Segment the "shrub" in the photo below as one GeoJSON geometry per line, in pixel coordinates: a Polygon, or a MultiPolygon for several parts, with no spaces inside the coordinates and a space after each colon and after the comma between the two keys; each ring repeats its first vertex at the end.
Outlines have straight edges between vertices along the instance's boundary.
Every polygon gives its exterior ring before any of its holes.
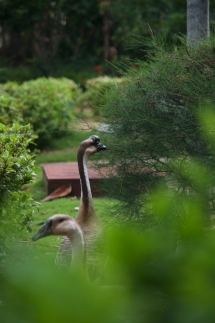
{"type": "Polygon", "coordinates": [[[29,194],[22,190],[23,186],[33,180],[35,175],[34,172],[34,161],[27,148],[33,139],[31,131],[30,125],[22,126],[15,124],[11,127],[0,124],[0,206],[0,219],[1,223],[0,228],[0,247],[4,245],[6,237],[11,237],[11,235],[15,230],[26,227],[29,231],[31,229],[32,215],[33,210],[32,208],[35,204],[29,194]]]}
{"type": "Polygon", "coordinates": [[[122,78],[110,77],[106,76],[102,76],[100,77],[99,77],[87,80],[85,84],[86,88],[86,91],[81,94],[77,99],[76,103],[76,107],[80,108],[82,111],[87,108],[93,108],[93,111],[96,116],[100,113],[100,109],[104,102],[104,94],[109,91],[110,88],[115,84],[122,84],[126,80],[122,78]]]}
{"type": "MultiPolygon", "coordinates": [[[[191,50],[184,45],[171,51],[158,46],[152,56],[148,58],[148,62],[137,62],[137,70],[130,70],[126,75],[127,81],[125,85],[112,87],[106,97],[102,115],[109,126],[109,132],[113,133],[107,137],[106,144],[109,149],[109,166],[113,168],[113,179],[108,181],[108,193],[124,201],[127,208],[126,215],[130,209],[132,215],[137,215],[142,213],[145,200],[144,193],[156,185],[158,181],[167,181],[171,187],[183,192],[194,193],[196,189],[190,182],[189,177],[192,173],[187,170],[183,175],[178,173],[184,163],[191,157],[204,164],[209,169],[214,169],[215,165],[213,154],[202,136],[200,122],[202,112],[207,109],[209,103],[214,111],[215,101],[215,94],[214,90],[215,76],[214,38],[211,42],[201,43],[197,49],[191,50]],[[171,163],[172,160],[178,160],[178,165],[171,163]]],[[[211,189],[211,200],[209,206],[214,213],[215,191],[211,189]]]]}
{"type": "Polygon", "coordinates": [[[0,122],[11,125],[14,121],[18,121],[24,124],[31,124],[34,132],[38,137],[36,141],[39,147],[49,144],[48,143],[53,137],[57,137],[67,130],[73,114],[72,105],[75,97],[79,92],[78,86],[72,81],[64,78],[60,79],[48,78],[38,78],[40,79],[24,82],[23,84],[19,85],[15,83],[7,83],[0,86],[0,107],[1,111],[0,122]]]}
{"type": "MultiPolygon", "coordinates": [[[[53,254],[53,243],[48,241],[29,251],[29,245],[16,246],[14,251],[15,255],[19,254],[18,263],[16,257],[10,257],[10,261],[0,274],[0,298],[2,303],[0,307],[1,323],[39,322],[48,323],[71,322],[71,313],[75,323],[93,323],[97,322],[112,323],[126,322],[145,323],[212,323],[215,315],[214,301],[215,295],[215,283],[214,279],[215,267],[215,239],[214,230],[207,230],[202,227],[205,217],[198,199],[172,195],[168,188],[162,186],[154,192],[149,202],[152,215],[162,224],[158,227],[144,230],[139,222],[135,228],[130,221],[124,226],[119,225],[115,228],[108,226],[107,236],[108,242],[108,259],[103,266],[103,279],[91,285],[79,267],[59,274],[54,268],[53,264],[47,265],[48,254],[53,254]],[[170,212],[173,206],[177,206],[182,214],[186,213],[187,216],[182,226],[170,220],[170,212]],[[43,253],[46,261],[41,261],[43,253]],[[35,249],[39,250],[35,254],[35,249]]],[[[199,172],[195,172],[192,181],[194,185],[199,178],[199,172]]],[[[206,175],[204,182],[211,181],[206,175]]],[[[107,217],[109,213],[109,207],[106,212],[107,217]]]]}
{"type": "Polygon", "coordinates": [[[7,89],[4,90],[0,92],[0,122],[6,125],[10,125],[14,122],[13,121],[18,123],[23,124],[24,122],[22,114],[22,110],[20,108],[20,102],[14,97],[13,96],[13,92],[17,87],[16,83],[11,83],[7,85],[7,89]],[[9,92],[6,91],[9,90],[9,92]]]}

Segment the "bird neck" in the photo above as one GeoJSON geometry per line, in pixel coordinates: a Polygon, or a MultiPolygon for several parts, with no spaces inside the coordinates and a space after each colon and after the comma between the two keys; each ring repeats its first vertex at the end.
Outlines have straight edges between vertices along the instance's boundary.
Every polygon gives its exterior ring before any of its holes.
{"type": "Polygon", "coordinates": [[[81,188],[81,197],[79,210],[78,214],[76,218],[79,223],[85,223],[92,220],[92,219],[96,218],[96,216],[94,208],[92,199],[92,195],[89,178],[88,175],[87,165],[88,159],[88,155],[85,150],[81,149],[79,149],[78,154],[78,165],[80,178],[81,188]]]}
{"type": "Polygon", "coordinates": [[[80,225],[76,225],[76,230],[72,234],[68,233],[68,238],[70,239],[72,247],[72,254],[71,267],[74,268],[79,268],[83,269],[84,272],[85,270],[85,244],[83,234],[79,226],[80,225]]]}

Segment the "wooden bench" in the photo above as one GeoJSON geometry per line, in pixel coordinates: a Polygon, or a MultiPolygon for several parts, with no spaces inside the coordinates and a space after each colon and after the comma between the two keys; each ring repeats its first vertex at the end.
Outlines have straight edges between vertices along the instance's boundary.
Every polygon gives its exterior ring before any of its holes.
{"type": "MultiPolygon", "coordinates": [[[[71,195],[74,196],[80,197],[81,193],[80,179],[79,175],[78,166],[77,162],[61,162],[63,163],[57,162],[59,163],[49,163],[43,164],[43,179],[46,191],[48,195],[60,187],[64,185],[71,185],[72,187],[71,195]]],[[[102,174],[97,171],[93,169],[88,167],[89,178],[91,186],[92,194],[94,197],[103,196],[104,194],[101,189],[101,182],[103,178],[102,174]]]]}

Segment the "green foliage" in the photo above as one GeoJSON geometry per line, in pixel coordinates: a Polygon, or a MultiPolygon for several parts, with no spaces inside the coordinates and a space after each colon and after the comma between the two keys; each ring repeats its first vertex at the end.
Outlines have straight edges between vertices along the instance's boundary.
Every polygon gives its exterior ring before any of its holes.
{"type": "Polygon", "coordinates": [[[35,204],[29,193],[22,190],[23,185],[27,184],[33,180],[35,176],[34,171],[34,161],[27,148],[33,139],[30,126],[19,126],[18,124],[14,124],[11,128],[0,123],[0,204],[1,205],[0,212],[0,219],[1,223],[0,228],[0,249],[7,239],[11,237],[15,230],[24,228],[25,226],[29,231],[31,229],[33,208],[35,204]]]}
{"type": "MultiPolygon", "coordinates": [[[[215,184],[213,170],[207,167],[196,158],[185,158],[185,163],[179,163],[180,159],[171,159],[171,166],[179,177],[183,177],[195,190],[190,189],[188,194],[186,189],[182,192],[174,190],[172,186],[162,183],[153,190],[147,198],[145,206],[153,224],[150,228],[143,225],[139,220],[113,224],[113,220],[107,219],[111,208],[104,205],[102,217],[107,224],[107,236],[109,248],[109,256],[105,266],[103,286],[90,284],[83,275],[82,271],[74,270],[60,274],[53,267],[55,248],[59,241],[56,237],[46,238],[47,243],[36,243],[40,253],[36,252],[33,243],[15,244],[13,249],[0,273],[0,315],[3,323],[11,321],[15,323],[24,322],[41,323],[49,321],[55,322],[72,320],[77,323],[93,323],[98,321],[110,323],[116,323],[128,321],[138,323],[192,323],[213,322],[215,313],[214,306],[215,288],[214,284],[215,264],[214,256],[215,248],[214,218],[208,211],[208,202],[211,193],[209,188],[213,188],[215,184]]],[[[211,149],[211,153],[215,154],[215,114],[212,108],[206,106],[199,120],[200,130],[211,149]]],[[[38,222],[49,216],[57,211],[57,200],[42,207],[44,213],[38,217],[38,222]]],[[[71,205],[62,199],[65,208],[72,216],[72,209],[77,201],[72,201],[71,205]]],[[[96,207],[102,207],[104,199],[96,201],[96,207]]],[[[110,145],[109,152],[113,149],[110,145]]]]}
{"type": "Polygon", "coordinates": [[[10,94],[5,91],[0,91],[0,111],[1,113],[0,122],[6,125],[10,125],[15,121],[18,123],[23,124],[22,110],[20,109],[19,102],[12,96],[13,90],[14,89],[16,89],[17,85],[13,83],[9,83],[6,88],[10,88],[10,94]]]}
{"type": "Polygon", "coordinates": [[[19,62],[31,63],[33,60],[37,60],[40,68],[46,77],[50,65],[55,57],[68,58],[79,56],[86,57],[86,50],[95,55],[96,47],[91,45],[94,43],[102,43],[102,34],[98,27],[101,22],[97,0],[87,1],[86,0],[76,1],[73,3],[67,0],[63,0],[52,2],[50,0],[40,1],[26,4],[24,0],[14,1],[9,0],[0,3],[0,18],[2,22],[3,33],[6,34],[6,30],[11,35],[10,42],[5,46],[7,52],[6,59],[8,59],[8,54],[13,56],[19,62]],[[16,53],[14,56],[14,48],[16,48],[16,53]],[[6,28],[9,24],[10,28],[6,28]]]}
{"type": "Polygon", "coordinates": [[[99,77],[87,80],[85,84],[85,91],[77,98],[76,105],[79,108],[83,111],[85,109],[92,108],[95,115],[99,114],[100,109],[104,102],[104,97],[105,93],[107,93],[114,84],[120,84],[125,82],[126,81],[122,78],[111,77],[105,76],[101,76],[99,77]]]}
{"type": "MultiPolygon", "coordinates": [[[[178,33],[186,34],[186,4],[184,1],[178,0],[171,2],[167,0],[155,1],[157,0],[147,0],[143,2],[140,0],[131,1],[127,0],[121,0],[111,2],[110,11],[116,25],[112,36],[113,42],[118,44],[119,47],[124,47],[131,48],[132,44],[139,43],[138,45],[143,48],[148,48],[142,43],[141,45],[141,37],[149,37],[151,30],[157,35],[170,41],[173,41],[178,33]]],[[[135,58],[143,56],[143,53],[136,49],[135,54],[135,58]]],[[[130,50],[130,53],[133,58],[134,53],[130,50]]]]}
{"type": "MultiPolygon", "coordinates": [[[[215,262],[214,256],[215,248],[215,231],[204,222],[208,214],[202,207],[201,201],[196,198],[173,194],[169,188],[162,185],[153,192],[147,202],[147,206],[158,224],[149,230],[143,228],[138,222],[135,226],[131,222],[127,225],[108,228],[107,233],[109,248],[109,256],[105,268],[105,288],[98,285],[90,285],[82,275],[82,271],[72,270],[59,275],[47,260],[37,261],[40,256],[33,251],[25,258],[30,246],[26,245],[16,246],[12,255],[0,274],[0,282],[1,286],[0,295],[0,313],[3,323],[10,321],[15,323],[22,322],[42,323],[48,320],[55,322],[72,320],[77,323],[93,323],[98,321],[110,323],[116,322],[155,323],[192,323],[213,322],[215,313],[214,304],[215,291],[214,284],[215,262]],[[170,212],[174,208],[178,209],[179,218],[184,218],[184,222],[171,221],[170,212]]],[[[190,165],[194,171],[191,181],[194,185],[199,182],[199,170],[192,161],[190,165]]],[[[201,178],[203,185],[200,190],[207,194],[205,183],[215,183],[206,172],[201,178]]]]}
{"type": "MultiPolygon", "coordinates": [[[[186,32],[186,3],[181,0],[176,0],[172,2],[165,0],[142,1],[138,0],[133,1],[125,0],[107,2],[94,0],[89,1],[83,0],[77,0],[72,2],[69,0],[59,0],[55,2],[48,0],[38,0],[33,3],[27,3],[23,0],[16,1],[12,0],[8,0],[0,2],[0,17],[2,29],[2,37],[9,40],[2,43],[1,57],[5,58],[6,65],[18,65],[23,62],[26,65],[37,65],[38,68],[34,70],[36,77],[43,75],[48,77],[51,64],[55,61],[62,61],[63,60],[71,62],[78,61],[86,64],[91,62],[91,66],[97,64],[103,60],[104,46],[104,28],[103,24],[104,6],[107,5],[109,12],[109,29],[110,45],[117,47],[119,55],[124,55],[125,48],[131,45],[134,35],[141,36],[148,36],[149,32],[148,23],[154,32],[171,39],[177,34],[186,32]],[[43,73],[38,75],[39,72],[43,73]]],[[[144,54],[138,50],[135,53],[130,51],[131,56],[138,55],[138,58],[144,54]]],[[[211,16],[213,17],[214,4],[211,2],[211,16]]]]}
{"type": "MultiPolygon", "coordinates": [[[[108,191],[113,196],[125,201],[129,211],[134,215],[141,211],[144,204],[144,193],[156,185],[160,181],[165,181],[174,189],[184,192],[195,192],[198,187],[190,185],[189,178],[191,174],[188,170],[185,177],[183,167],[193,159],[198,163],[204,164],[214,178],[214,162],[213,153],[202,132],[201,115],[208,110],[208,104],[212,106],[213,112],[215,107],[214,84],[214,38],[210,42],[200,44],[198,49],[192,51],[184,45],[171,51],[156,46],[154,53],[147,62],[137,62],[137,69],[132,71],[130,69],[126,75],[127,81],[124,86],[116,86],[107,94],[102,114],[112,134],[107,136],[106,143],[110,148],[108,156],[109,160],[109,165],[112,170],[113,177],[109,182],[108,191]]],[[[211,189],[210,205],[212,213],[214,208],[214,193],[211,189]]]]}
{"type": "Polygon", "coordinates": [[[52,64],[54,65],[50,68],[50,76],[54,77],[55,78],[61,78],[62,76],[72,80],[79,85],[84,86],[86,81],[86,80],[94,78],[97,76],[97,72],[95,70],[94,65],[94,61],[91,62],[89,57],[89,62],[86,62],[86,57],[85,60],[78,63],[76,62],[71,62],[63,64],[62,64],[61,60],[59,63],[52,64]]]}
{"type": "MultiPolygon", "coordinates": [[[[110,47],[115,48],[118,53],[117,57],[121,60],[123,56],[135,58],[145,57],[146,53],[150,48],[147,44],[142,42],[142,37],[148,37],[153,33],[170,42],[178,42],[177,34],[186,34],[186,1],[176,0],[172,2],[165,0],[142,1],[138,0],[133,1],[125,0],[107,2],[94,0],[89,1],[83,0],[76,0],[72,2],[68,0],[61,0],[53,2],[49,0],[38,0],[34,3],[27,3],[23,0],[16,1],[8,0],[0,2],[0,14],[2,33],[2,48],[0,52],[0,82],[14,81],[22,82],[44,76],[61,77],[63,76],[72,79],[76,82],[97,76],[93,67],[98,64],[104,64],[104,11],[101,7],[107,5],[109,13],[109,29],[110,47]]],[[[211,20],[211,25],[214,25],[214,17],[215,3],[211,2],[210,6],[211,20]]],[[[107,75],[113,75],[110,66],[105,68],[107,75]]]]}
{"type": "Polygon", "coordinates": [[[72,81],[64,78],[60,79],[48,78],[38,78],[40,79],[25,82],[20,85],[10,82],[0,86],[0,106],[1,112],[0,121],[5,124],[12,124],[14,120],[23,124],[31,123],[34,133],[38,137],[36,141],[39,147],[47,145],[50,140],[55,137],[58,137],[67,130],[73,114],[72,104],[75,97],[79,92],[77,85],[72,81]]]}
{"type": "Polygon", "coordinates": [[[78,63],[73,61],[69,62],[55,61],[51,66],[47,67],[46,74],[40,66],[38,66],[39,63],[32,61],[29,65],[25,66],[20,65],[15,67],[8,66],[0,69],[0,83],[5,83],[9,81],[20,83],[31,80],[46,76],[46,77],[61,78],[63,77],[72,80],[76,83],[82,85],[85,81],[87,79],[93,78],[97,76],[97,73],[94,68],[95,60],[91,61],[89,57],[89,62],[86,62],[86,57],[84,61],[78,63]],[[83,70],[83,64],[86,65],[83,70]]]}
{"type": "Polygon", "coordinates": [[[5,67],[6,64],[5,63],[1,63],[0,74],[0,83],[12,82],[16,82],[19,83],[33,79],[43,76],[43,75],[37,73],[35,76],[35,74],[33,71],[32,72],[28,66],[5,67]]]}

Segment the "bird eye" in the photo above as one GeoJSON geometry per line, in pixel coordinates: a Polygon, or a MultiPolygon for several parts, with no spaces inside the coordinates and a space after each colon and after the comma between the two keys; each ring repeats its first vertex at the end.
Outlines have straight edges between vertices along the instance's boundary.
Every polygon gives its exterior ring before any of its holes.
{"type": "Polygon", "coordinates": [[[66,219],[62,218],[58,220],[58,222],[62,222],[66,219]]]}

